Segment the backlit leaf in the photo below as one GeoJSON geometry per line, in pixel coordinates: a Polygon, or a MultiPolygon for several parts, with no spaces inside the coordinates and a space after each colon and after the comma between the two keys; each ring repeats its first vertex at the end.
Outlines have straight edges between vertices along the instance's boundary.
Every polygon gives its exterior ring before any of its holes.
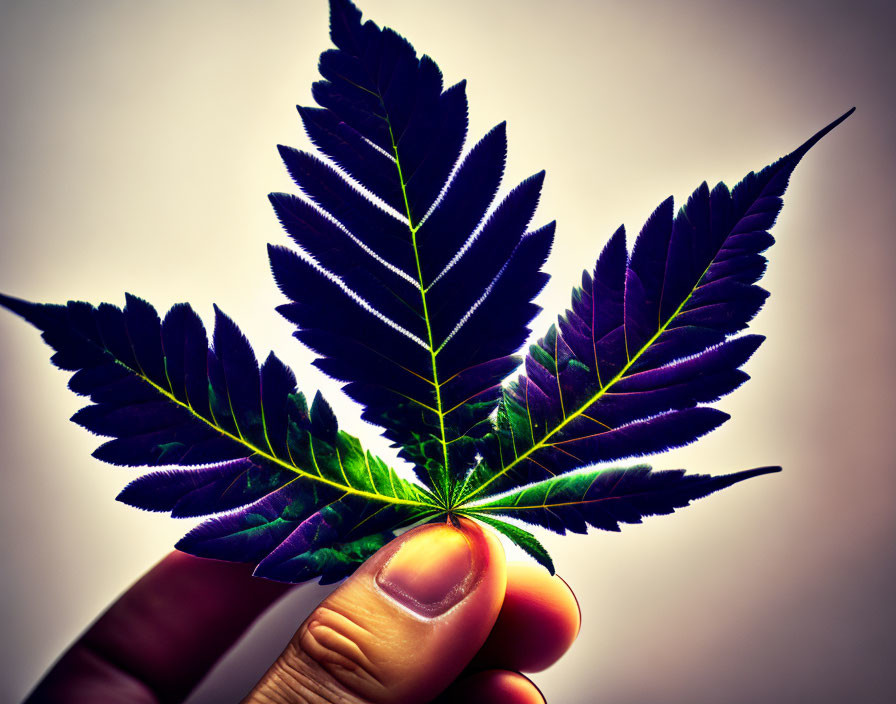
{"type": "Polygon", "coordinates": [[[162,320],[148,303],[130,295],[123,310],[108,304],[38,305],[3,296],[0,302],[39,328],[54,351],[53,363],[73,373],[69,387],[93,402],[76,413],[73,420],[96,434],[111,437],[95,451],[95,457],[118,465],[139,466],[175,465],[183,468],[150,472],[131,482],[117,498],[136,507],[183,516],[225,514],[198,525],[177,546],[196,555],[260,564],[257,573],[288,581],[313,577],[339,578],[379,547],[394,530],[438,512],[429,492],[404,480],[379,459],[364,451],[357,439],[339,430],[329,405],[317,394],[309,410],[291,372],[272,354],[259,369],[253,351],[234,323],[217,308],[213,344],[209,346],[202,322],[187,304],[175,305],[162,320]],[[333,551],[345,551],[345,559],[333,559],[333,551]]]}
{"type": "Polygon", "coordinates": [[[488,432],[503,380],[520,362],[513,354],[524,343],[537,308],[531,301],[548,279],[540,270],[551,246],[554,224],[529,231],[543,182],[543,172],[522,182],[486,216],[502,178],[507,145],[504,124],[495,127],[462,158],[467,129],[467,104],[463,82],[446,88],[437,65],[392,31],[361,20],[360,14],[347,0],[331,0],[331,36],[337,48],[320,55],[321,80],[312,92],[320,108],[299,107],[300,117],[320,156],[281,146],[281,157],[305,198],[279,193],[270,198],[284,227],[306,257],[282,247],[270,247],[271,266],[278,285],[291,302],[278,310],[299,328],[296,337],[322,356],[314,364],[345,383],[345,392],[366,407],[364,418],[383,427],[386,435],[416,467],[419,478],[446,501],[454,482],[474,462],[475,440],[488,432]]]}
{"type": "Polygon", "coordinates": [[[686,475],[684,470],[651,471],[650,467],[641,465],[625,469],[596,470],[558,477],[528,486],[507,495],[467,508],[476,517],[499,514],[544,527],[562,534],[568,530],[577,533],[585,533],[588,526],[619,532],[619,523],[640,523],[644,516],[669,514],[695,500],[749,478],[780,471],[780,467],[764,467],[721,476],[686,475]]]}
{"type": "Polygon", "coordinates": [[[796,150],[758,172],[749,174],[731,191],[722,182],[710,190],[704,182],[675,215],[670,197],[647,219],[628,257],[623,227],[616,230],[597,261],[593,273],[583,272],[582,286],[573,291],[571,307],[530,350],[525,362],[525,374],[508,386],[498,410],[495,431],[478,444],[483,458],[466,482],[461,501],[546,479],[588,465],[656,453],[687,444],[725,423],[729,415],[706,405],[737,389],[749,376],[740,369],[764,339],[756,335],[734,336],[745,328],[769,295],[755,283],[764,272],[766,260],[762,254],[774,241],[769,232],[781,208],[783,194],[793,169],[809,149],[850,114],[852,110],[821,130],[796,150]]]}
{"type": "Polygon", "coordinates": [[[741,334],[769,295],[757,285],[785,189],[796,165],[813,145],[851,113],[842,116],[789,154],[730,188],[702,184],[675,214],[671,197],[659,204],[628,251],[621,226],[573,293],[570,307],[528,351],[522,375],[514,377],[547,274],[541,270],[553,243],[554,224],[534,226],[545,172],[527,178],[499,198],[508,147],[504,123],[468,143],[465,83],[445,86],[438,65],[395,32],[366,20],[349,0],[330,0],[332,49],[323,52],[312,93],[316,106],[298,107],[300,119],[316,153],[280,146],[280,154],[300,193],[269,195],[276,214],[295,247],[269,246],[270,269],[287,302],[277,309],[298,328],[294,336],[319,355],[314,364],[336,379],[411,465],[420,483],[407,481],[343,430],[320,393],[308,403],[290,370],[272,354],[259,366],[252,348],[232,320],[216,309],[212,341],[192,307],[178,303],[163,318],[144,300],[129,295],[123,310],[109,304],[40,305],[1,295],[0,303],[41,329],[57,367],[73,372],[69,388],[91,400],[72,420],[107,439],[93,455],[112,464],[154,468],[129,483],[117,497],[129,505],[178,517],[207,517],[176,545],[197,556],[256,564],[258,576],[289,582],[342,579],[401,530],[421,522],[472,517],[496,529],[553,573],[553,561],[535,536],[502,516],[556,531],[616,530],[649,515],[665,514],[744,479],[779,470],[767,467],[715,477],[646,467],[606,468],[609,462],[663,452],[692,442],[729,418],[711,405],[749,378],[742,368],[764,338],[741,334]]]}

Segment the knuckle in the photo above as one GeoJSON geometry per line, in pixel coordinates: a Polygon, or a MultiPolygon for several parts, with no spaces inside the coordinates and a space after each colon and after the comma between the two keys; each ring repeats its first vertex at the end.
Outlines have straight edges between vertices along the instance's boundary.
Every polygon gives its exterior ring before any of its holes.
{"type": "Polygon", "coordinates": [[[374,660],[368,656],[372,643],[372,634],[347,616],[327,607],[319,607],[300,630],[295,641],[298,649],[327,672],[338,682],[351,691],[368,693],[383,687],[382,676],[374,660]]]}

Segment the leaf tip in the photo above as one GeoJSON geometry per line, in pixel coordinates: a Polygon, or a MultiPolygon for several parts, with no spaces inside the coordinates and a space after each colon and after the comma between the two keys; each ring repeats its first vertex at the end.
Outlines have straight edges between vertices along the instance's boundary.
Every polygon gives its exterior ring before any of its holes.
{"type": "Polygon", "coordinates": [[[766,466],[746,471],[752,476],[762,476],[760,475],[779,473],[783,471],[783,468],[780,466],[766,466]]]}
{"type": "Polygon", "coordinates": [[[312,434],[334,443],[338,432],[338,425],[336,417],[331,407],[318,389],[313,399],[310,412],[312,428],[312,434]]]}
{"type": "Polygon", "coordinates": [[[795,150],[786,158],[792,159],[794,165],[816,144],[829,133],[852,115],[856,108],[852,107],[839,117],[821,129],[795,150]]]}
{"type": "Polygon", "coordinates": [[[31,317],[39,305],[16,297],[10,296],[0,293],[0,306],[21,317],[30,322],[33,322],[31,317]]]}
{"type": "Polygon", "coordinates": [[[751,469],[718,476],[717,479],[719,483],[718,489],[722,489],[751,478],[771,474],[780,473],[783,467],[777,466],[764,466],[751,469]]]}
{"type": "Polygon", "coordinates": [[[214,321],[214,334],[213,332],[214,345],[216,348],[223,347],[224,343],[221,336],[226,328],[229,333],[231,328],[235,328],[235,324],[230,317],[226,315],[216,303],[213,303],[214,321]]]}

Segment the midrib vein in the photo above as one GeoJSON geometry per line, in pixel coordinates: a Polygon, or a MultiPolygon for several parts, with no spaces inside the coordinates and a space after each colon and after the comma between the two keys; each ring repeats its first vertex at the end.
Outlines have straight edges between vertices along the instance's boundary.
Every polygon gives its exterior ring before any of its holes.
{"type": "Polygon", "coordinates": [[[258,447],[249,441],[233,434],[199,414],[191,405],[183,402],[171,393],[150,379],[141,372],[133,369],[117,359],[115,361],[154,389],[160,394],[176,405],[188,411],[195,419],[199,420],[220,434],[245,447],[257,455],[304,478],[328,485],[350,494],[364,497],[370,499],[394,504],[438,508],[436,505],[421,501],[391,497],[369,492],[349,486],[344,485],[321,476],[314,475],[294,465],[288,463],[258,447]]]}
{"type": "Polygon", "coordinates": [[[434,411],[438,417],[440,429],[440,440],[443,452],[443,474],[441,488],[442,498],[446,505],[451,503],[449,499],[448,458],[448,447],[445,424],[445,416],[441,396],[441,385],[438,378],[437,363],[437,350],[434,343],[430,318],[428,313],[427,296],[427,290],[423,280],[422,270],[417,243],[416,236],[419,226],[415,226],[410,208],[397,145],[390,121],[387,116],[386,121],[389,131],[390,139],[395,156],[395,161],[405,209],[414,254],[423,313],[427,336],[427,342],[431,360],[433,383],[435,389],[436,405],[434,411]]]}

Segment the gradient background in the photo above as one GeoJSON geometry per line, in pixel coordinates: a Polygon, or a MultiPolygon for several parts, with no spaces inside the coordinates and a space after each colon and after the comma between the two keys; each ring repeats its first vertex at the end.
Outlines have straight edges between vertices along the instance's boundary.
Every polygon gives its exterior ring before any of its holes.
{"type": "MultiPolygon", "coordinates": [[[[456,0],[366,0],[362,7],[375,21],[395,27],[438,60],[449,83],[467,77],[473,139],[508,118],[510,146],[508,185],[544,167],[549,173],[537,221],[559,220],[558,238],[547,267],[554,277],[539,301],[551,313],[567,305],[569,290],[621,221],[634,233],[657,203],[671,193],[680,203],[703,178],[731,183],[777,158],[854,104],[859,110],[799,165],[778,226],[765,286],[774,294],[753,327],[769,338],[746,369],[756,378],[719,405],[734,419],[697,445],[656,459],[655,466],[717,473],[778,462],[785,473],[752,481],[668,518],[657,518],[615,534],[541,537],[580,599],[585,625],[570,655],[536,680],[552,704],[607,703],[885,702],[896,693],[894,450],[894,193],[894,12],[889,2],[712,2],[456,0]]],[[[309,102],[318,52],[329,46],[324,0],[172,2],[6,0],[0,4],[0,289],[34,300],[122,301],[127,289],[163,308],[188,299],[208,321],[213,300],[238,321],[262,356],[272,347],[297,370],[304,391],[325,390],[346,427],[389,458],[392,453],[290,337],[291,327],[272,311],[280,299],[266,268],[265,242],[286,242],[264,197],[269,190],[292,190],[273,145],[307,146],[292,105],[309,102]]],[[[68,376],[47,364],[48,351],[35,332],[5,312],[0,315],[0,440],[5,464],[0,493],[0,625],[0,701],[17,700],[96,614],[171,546],[192,524],[127,508],[112,499],[134,473],[89,458],[98,441],[66,420],[83,403],[64,388],[68,376]]],[[[234,701],[265,668],[325,589],[306,584],[278,607],[195,695],[193,702],[234,701]]]]}

